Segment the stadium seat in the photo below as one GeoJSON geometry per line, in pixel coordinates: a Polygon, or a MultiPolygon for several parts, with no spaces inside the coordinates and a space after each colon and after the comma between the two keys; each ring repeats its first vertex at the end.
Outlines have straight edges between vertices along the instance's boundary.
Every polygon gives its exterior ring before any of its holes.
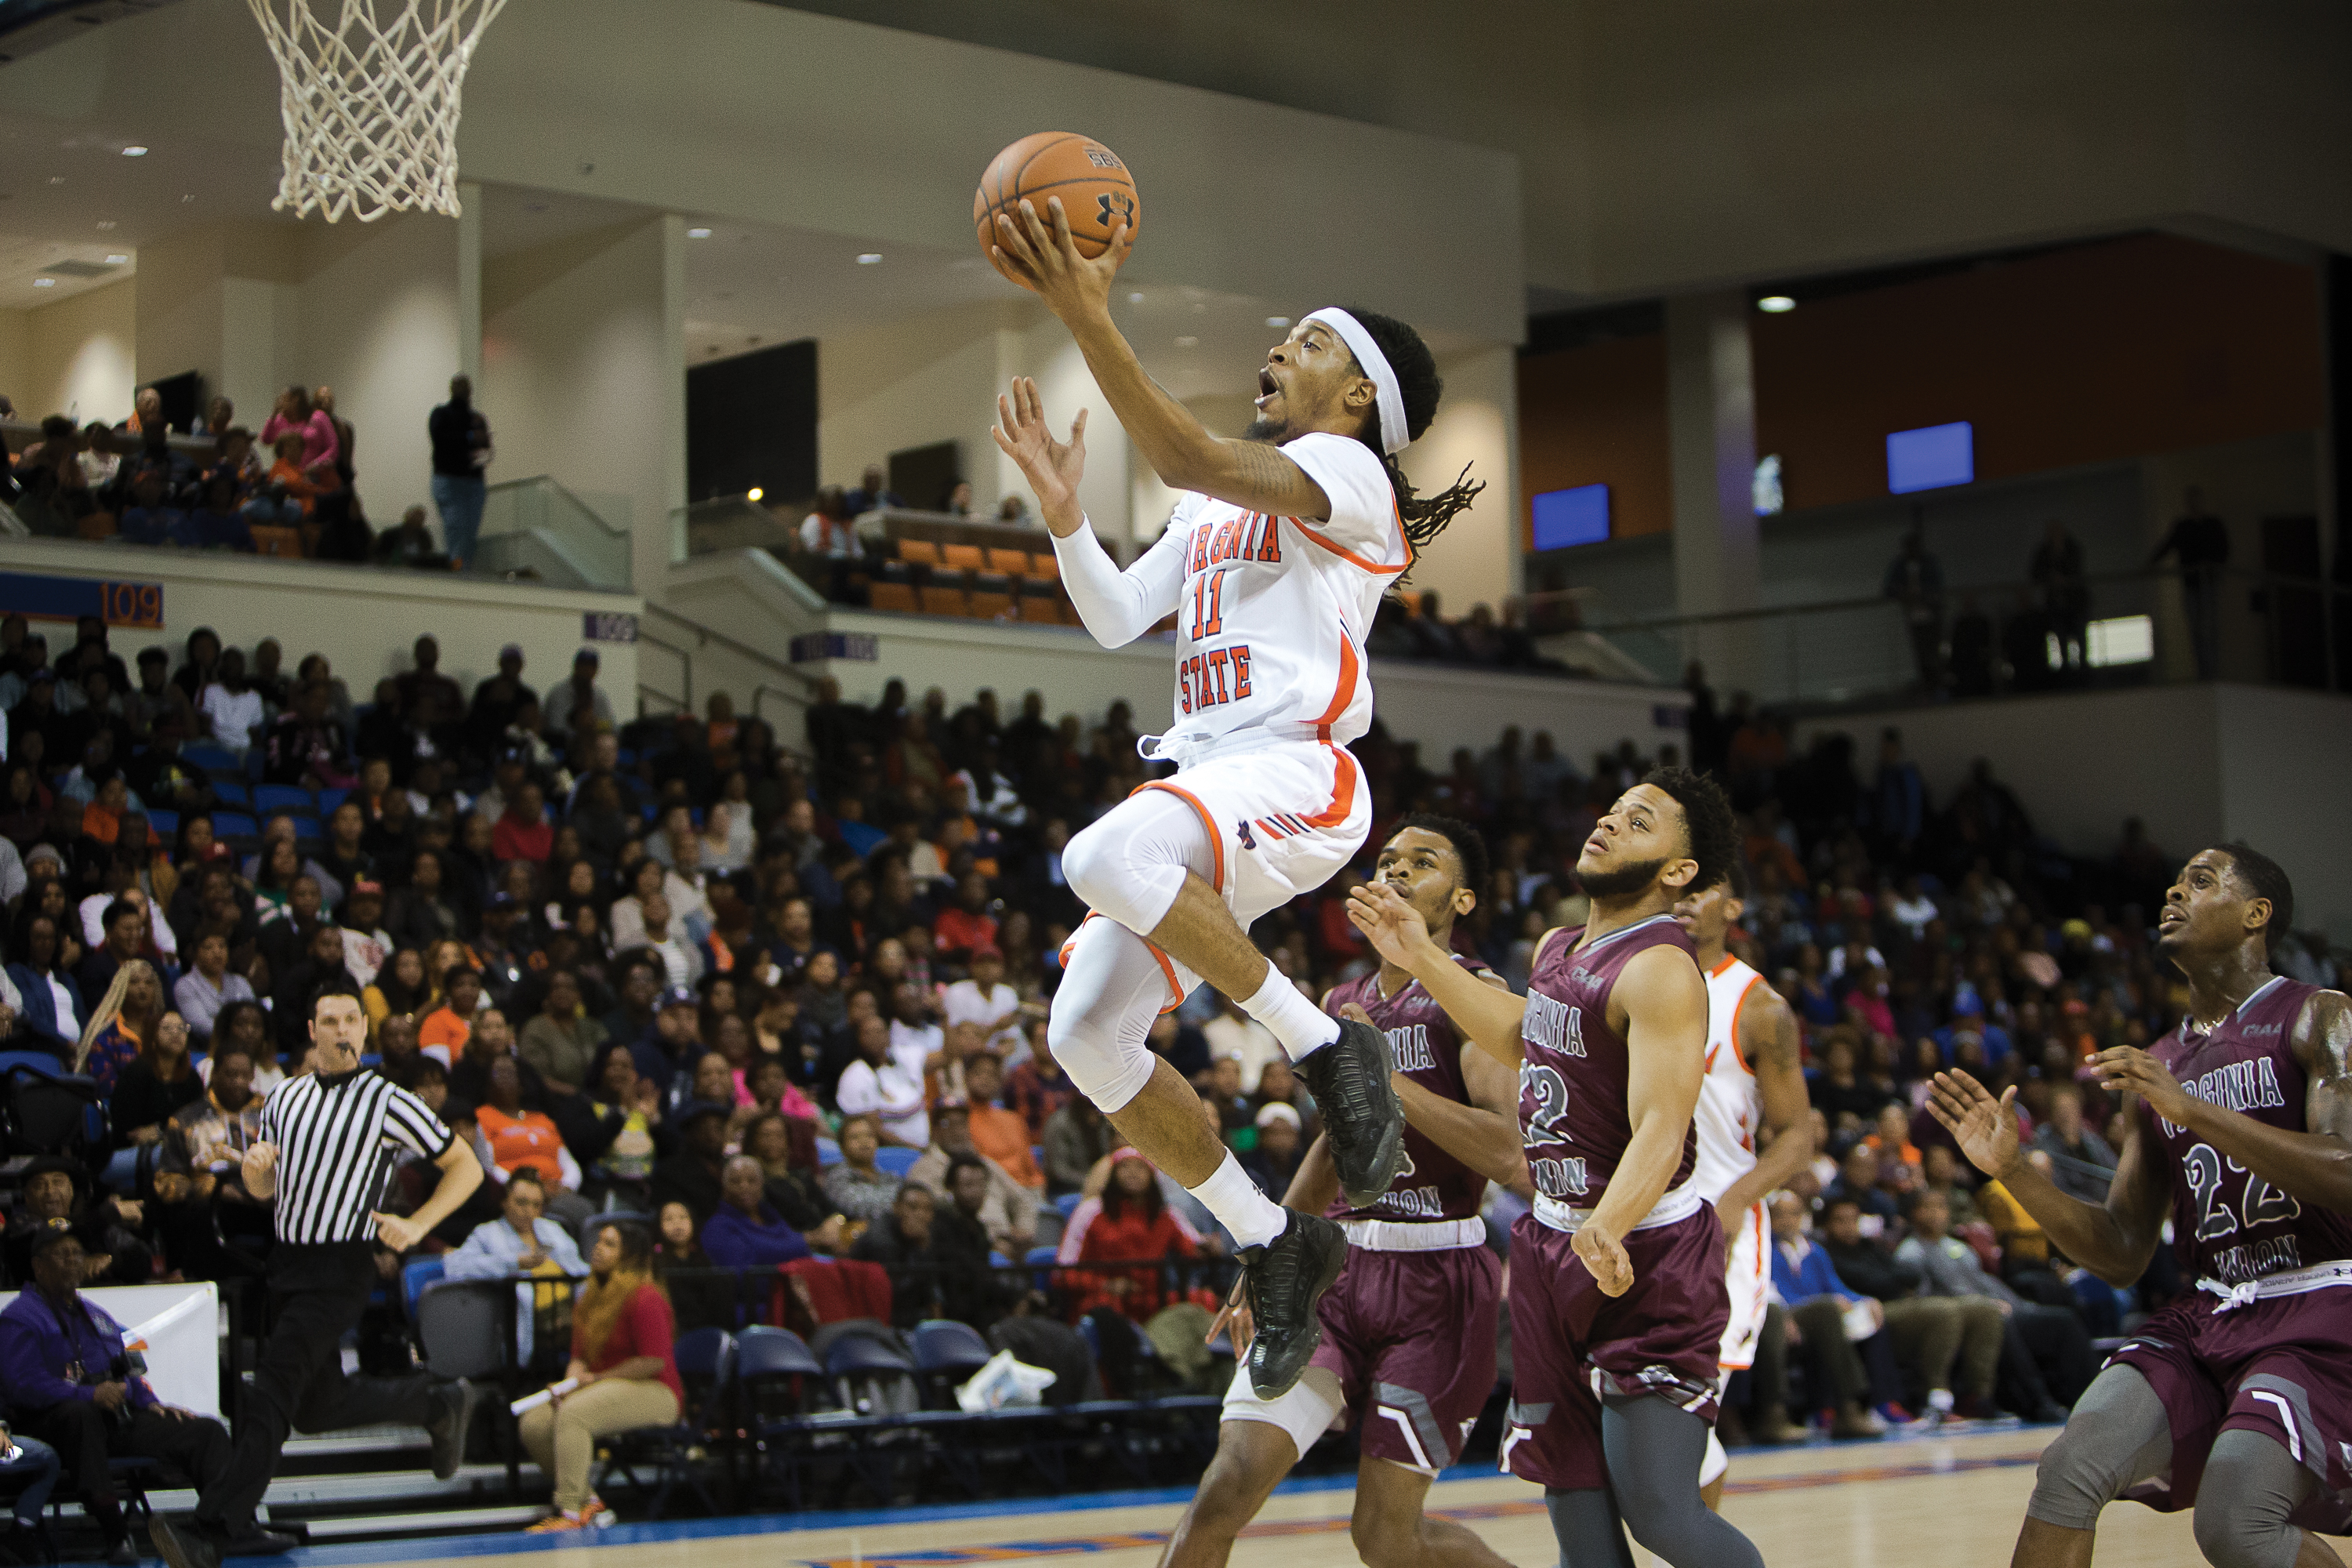
{"type": "Polygon", "coordinates": [[[1019,617],[1024,623],[1057,626],[1062,624],[1060,605],[1054,598],[1028,595],[1019,600],[1019,617]]]}
{"type": "Polygon", "coordinates": [[[147,815],[150,826],[157,833],[167,838],[173,837],[178,831],[180,816],[176,811],[151,808],[147,815]]]}
{"type": "Polygon", "coordinates": [[[942,563],[939,546],[930,541],[909,539],[903,539],[898,542],[898,560],[911,566],[936,567],[942,563]]]}
{"type": "Polygon", "coordinates": [[[985,620],[1010,620],[1014,618],[1014,601],[1009,594],[988,592],[974,592],[970,598],[970,615],[975,618],[985,620]]]}
{"type": "Polygon", "coordinates": [[[875,1158],[877,1167],[887,1174],[903,1181],[915,1163],[920,1158],[923,1151],[896,1146],[887,1146],[877,1149],[875,1158]]]}
{"type": "Polygon", "coordinates": [[[222,746],[208,742],[188,744],[181,752],[181,761],[189,767],[209,773],[226,773],[233,777],[241,773],[241,764],[236,755],[222,746]]]}
{"type": "Polygon", "coordinates": [[[1012,578],[1024,578],[1032,575],[1030,565],[1031,557],[1024,551],[997,548],[991,548],[986,551],[987,571],[1012,578]]]}
{"type": "Polygon", "coordinates": [[[1051,550],[1041,552],[1033,552],[1030,556],[1031,566],[1026,575],[1038,580],[1058,582],[1060,578],[1058,558],[1051,550]]]}
{"type": "Polygon", "coordinates": [[[319,814],[322,818],[331,817],[351,793],[348,788],[330,788],[319,791],[317,797],[319,814]]]}
{"type": "Polygon", "coordinates": [[[249,816],[233,813],[215,812],[212,816],[216,837],[226,840],[242,838],[258,838],[259,827],[256,820],[249,816]]]}
{"type": "Polygon", "coordinates": [[[444,1278],[446,1271],[446,1260],[441,1257],[415,1258],[404,1265],[402,1272],[404,1306],[411,1320],[415,1319],[419,1300],[425,1289],[444,1278]]]}
{"type": "Polygon", "coordinates": [[[941,562],[950,570],[976,573],[987,570],[986,553],[981,546],[950,543],[941,547],[941,562]]]}
{"type": "Polygon", "coordinates": [[[635,1471],[639,1464],[656,1467],[656,1479],[647,1517],[660,1521],[676,1489],[683,1483],[694,1492],[709,1514],[721,1511],[702,1474],[706,1465],[721,1462],[712,1453],[711,1433],[726,1415],[731,1404],[737,1353],[735,1336],[724,1330],[704,1326],[678,1335],[673,1347],[677,1369],[687,1397],[677,1421],[667,1425],[632,1429],[608,1437],[610,1458],[606,1482],[622,1476],[640,1493],[646,1489],[635,1471]]]}
{"type": "Polygon", "coordinates": [[[298,816],[292,819],[295,832],[298,842],[315,842],[324,837],[320,822],[315,816],[298,816]]]}
{"type": "Polygon", "coordinates": [[[507,1319],[513,1310],[515,1287],[504,1280],[449,1280],[446,1279],[424,1288],[417,1298],[413,1320],[425,1366],[441,1377],[496,1378],[507,1372],[507,1319]]]}
{"type": "Polygon", "coordinates": [[[1053,1200],[1053,1205],[1060,1213],[1066,1221],[1071,1216],[1083,1201],[1082,1195],[1075,1192],[1059,1195],[1053,1200]]]}
{"type": "Polygon", "coordinates": [[[961,587],[926,585],[919,590],[920,607],[923,613],[939,616],[967,616],[970,613],[967,596],[961,587]]]}
{"type": "Polygon", "coordinates": [[[300,531],[296,528],[263,525],[251,527],[250,532],[258,553],[265,556],[298,559],[302,555],[300,531]]]}
{"type": "Polygon", "coordinates": [[[223,805],[233,805],[240,806],[252,806],[250,793],[246,784],[229,779],[216,778],[210,781],[217,802],[223,805]]]}
{"type": "Polygon", "coordinates": [[[820,1168],[840,1163],[843,1158],[838,1143],[835,1139],[820,1135],[816,1140],[816,1152],[820,1168]]]}
{"type": "Polygon", "coordinates": [[[255,787],[252,797],[253,804],[258,812],[265,815],[280,810],[291,810],[300,816],[309,816],[313,813],[315,803],[310,791],[297,786],[264,784],[255,787]]]}
{"type": "Polygon", "coordinates": [[[917,613],[921,609],[913,586],[885,581],[874,583],[870,588],[869,607],[875,610],[906,613],[917,613]]]}

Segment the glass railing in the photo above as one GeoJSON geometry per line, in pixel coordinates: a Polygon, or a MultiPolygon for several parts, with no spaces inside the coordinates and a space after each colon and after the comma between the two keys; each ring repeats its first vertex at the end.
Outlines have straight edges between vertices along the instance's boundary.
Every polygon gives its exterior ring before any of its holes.
{"type": "Polygon", "coordinates": [[[626,592],[632,585],[632,555],[629,533],[609,522],[575,494],[550,478],[542,476],[488,486],[481,531],[471,571],[489,575],[523,574],[556,586],[626,592]]]}
{"type": "Polygon", "coordinates": [[[1761,705],[1832,706],[1924,698],[1947,700],[2210,679],[2324,689],[2352,689],[2352,587],[2273,574],[2231,570],[2187,580],[2179,571],[2146,570],[2086,578],[2080,606],[2054,612],[2042,590],[2028,582],[1997,583],[1948,590],[1929,614],[1916,618],[1895,600],[1877,596],[1695,616],[1619,618],[1570,594],[1531,595],[1528,614],[1538,648],[1571,637],[1601,638],[1661,684],[1679,684],[1690,661],[1702,662],[1717,689],[1746,691],[1761,705]]]}
{"type": "Polygon", "coordinates": [[[670,514],[671,559],[675,564],[697,557],[746,548],[766,549],[780,559],[797,547],[797,521],[789,521],[748,494],[712,498],[673,509],[670,514]]]}

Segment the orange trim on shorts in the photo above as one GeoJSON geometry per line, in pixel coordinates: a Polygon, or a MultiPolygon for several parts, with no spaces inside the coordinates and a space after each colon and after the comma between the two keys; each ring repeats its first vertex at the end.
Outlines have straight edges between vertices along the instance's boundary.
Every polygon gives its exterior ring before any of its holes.
{"type": "Polygon", "coordinates": [[[1351,814],[1357,784],[1357,769],[1350,753],[1343,748],[1327,742],[1326,746],[1335,758],[1335,776],[1331,800],[1325,811],[1304,819],[1308,826],[1318,828],[1330,827],[1343,824],[1351,814]]]}
{"type": "Polygon", "coordinates": [[[1190,805],[1199,816],[1212,843],[1213,855],[1212,886],[1221,895],[1224,889],[1224,858],[1221,830],[1213,816],[1196,795],[1174,783],[1165,780],[1150,780],[1139,786],[1133,794],[1139,794],[1145,790],[1160,790],[1174,795],[1190,805]]]}
{"type": "MultiPolygon", "coordinates": [[[[1163,951],[1145,938],[1138,937],[1156,959],[1163,973],[1171,999],[1159,1012],[1163,1016],[1181,1006],[1184,995],[1177,981],[1172,962],[1163,951]]],[[[1060,948],[1058,957],[1066,973],[1069,955],[1075,947],[1076,938],[1075,932],[1060,948]]],[[[1089,910],[1081,920],[1081,930],[1086,922],[1100,917],[1097,911],[1089,910]]]]}

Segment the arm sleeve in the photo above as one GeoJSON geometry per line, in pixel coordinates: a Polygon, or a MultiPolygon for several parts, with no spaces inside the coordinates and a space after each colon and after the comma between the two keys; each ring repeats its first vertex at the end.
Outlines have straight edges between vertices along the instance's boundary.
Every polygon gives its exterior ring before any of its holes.
{"type": "Polygon", "coordinates": [[[1121,572],[1096,537],[1090,523],[1067,537],[1055,537],[1054,545],[1065,585],[1088,632],[1105,647],[1118,647],[1132,641],[1177,607],[1182,586],[1189,518],[1198,500],[1190,497],[1176,510],[1160,537],[1132,567],[1121,572]]]}
{"type": "Polygon", "coordinates": [[[1395,494],[1382,462],[1362,441],[1332,433],[1315,432],[1285,444],[1280,449],[1324,490],[1329,509],[1328,518],[1318,523],[1300,522],[1299,527],[1318,542],[1381,562],[1403,542],[1395,494]]]}
{"type": "Polygon", "coordinates": [[[488,1225],[504,1223],[500,1221],[490,1221],[470,1232],[461,1245],[445,1255],[445,1278],[457,1279],[500,1277],[512,1271],[509,1260],[495,1254],[484,1239],[488,1225]]]}
{"type": "Polygon", "coordinates": [[[0,1384],[11,1405],[20,1410],[43,1409],[67,1400],[92,1401],[95,1384],[68,1383],[51,1363],[36,1331],[15,1318],[0,1317],[0,1384]]]}
{"type": "Polygon", "coordinates": [[[386,1102],[383,1126],[384,1135],[428,1159],[438,1159],[454,1140],[454,1134],[421,1100],[406,1089],[394,1088],[386,1102]]]}

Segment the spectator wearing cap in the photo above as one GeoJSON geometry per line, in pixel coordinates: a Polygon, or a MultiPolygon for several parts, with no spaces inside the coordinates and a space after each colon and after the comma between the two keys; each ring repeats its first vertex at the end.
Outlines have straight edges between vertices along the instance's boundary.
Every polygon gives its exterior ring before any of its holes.
{"type": "Polygon", "coordinates": [[[981,1024],[989,1047],[1002,1056],[1009,1065],[1016,1065],[1030,1055],[1023,1027],[1018,994],[1004,981],[1004,953],[992,941],[980,942],[970,950],[969,977],[948,985],[942,996],[943,1017],[949,1027],[966,1021],[981,1024]]]}
{"type": "Polygon", "coordinates": [[[677,1152],[655,1163],[650,1194],[656,1212],[668,1202],[683,1203],[699,1223],[706,1226],[723,1203],[723,1184],[730,1108],[711,1101],[688,1101],[668,1119],[678,1130],[681,1142],[677,1152]]]}
{"type": "Polygon", "coordinates": [[[1276,1101],[1262,1105],[1255,1115],[1256,1146],[1240,1160],[1244,1169],[1268,1196],[1279,1203],[1286,1193],[1303,1159],[1303,1129],[1300,1115],[1291,1105],[1276,1101]]]}
{"type": "Polygon", "coordinates": [[[583,647],[575,655],[569,678],[548,691],[541,704],[547,731],[559,735],[571,735],[583,711],[592,729],[603,730],[614,724],[614,712],[610,699],[596,684],[601,660],[595,649],[583,647]]]}
{"type": "Polygon", "coordinates": [[[533,967],[536,946],[531,941],[529,913],[522,900],[502,887],[488,893],[482,903],[479,931],[471,947],[482,975],[485,993],[495,1005],[505,1006],[514,1003],[526,973],[533,967]]]}
{"type": "Polygon", "coordinates": [[[31,1285],[0,1313],[0,1395],[23,1429],[54,1447],[104,1537],[110,1564],[127,1565],[137,1562],[109,1460],[134,1457],[162,1459],[183,1471],[202,1489],[215,1483],[226,1471],[233,1447],[221,1422],[161,1402],[125,1349],[123,1327],[80,1292],[89,1269],[80,1237],[69,1223],[53,1219],[41,1224],[31,1242],[31,1285]]]}
{"type": "Polygon", "coordinates": [[[969,1109],[958,1101],[938,1105],[931,1116],[932,1142],[908,1169],[907,1179],[928,1186],[942,1200],[953,1197],[948,1183],[949,1168],[961,1156],[979,1157],[988,1173],[986,1195],[975,1211],[996,1249],[1017,1258],[1034,1244],[1036,1209],[1043,1182],[1034,1190],[1018,1183],[1005,1168],[982,1155],[973,1143],[969,1109]]]}
{"type": "Polygon", "coordinates": [[[758,1159],[744,1153],[727,1160],[722,1170],[719,1205],[701,1229],[701,1242],[712,1263],[728,1268],[768,1268],[817,1253],[833,1254],[842,1247],[843,1217],[837,1214],[827,1215],[814,1229],[804,1232],[792,1226],[768,1199],[766,1172],[758,1159]]]}
{"type": "Polygon", "coordinates": [[[1024,1187],[1042,1194],[1045,1181],[1033,1156],[1030,1131],[1023,1115],[998,1103],[1003,1086],[1004,1072],[999,1057],[984,1051],[971,1057],[963,1066],[970,1133],[973,1148],[1024,1187]]]}
{"type": "Polygon", "coordinates": [[[88,1173],[72,1161],[53,1154],[35,1157],[20,1177],[20,1196],[0,1245],[9,1279],[21,1283],[32,1278],[33,1245],[41,1226],[54,1220],[68,1223],[80,1237],[86,1258],[84,1283],[144,1284],[152,1277],[152,1253],[136,1230],[146,1221],[141,1202],[88,1194],[88,1173]]]}

